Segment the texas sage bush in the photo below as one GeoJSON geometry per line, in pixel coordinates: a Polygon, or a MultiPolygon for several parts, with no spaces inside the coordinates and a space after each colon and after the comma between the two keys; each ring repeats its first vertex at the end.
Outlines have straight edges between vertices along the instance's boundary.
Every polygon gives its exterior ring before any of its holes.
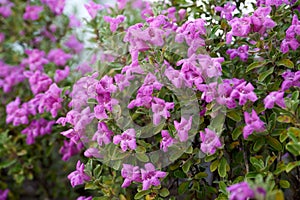
{"type": "Polygon", "coordinates": [[[300,65],[298,58],[298,48],[300,44],[300,1],[289,0],[268,1],[260,0],[250,3],[246,1],[186,1],[182,0],[149,2],[138,0],[118,0],[115,5],[103,5],[99,2],[89,1],[84,6],[90,17],[83,20],[83,28],[76,32],[80,23],[75,17],[62,15],[64,1],[33,1],[29,4],[4,0],[0,8],[3,24],[1,46],[1,94],[3,114],[1,136],[1,186],[3,198],[21,198],[28,189],[28,180],[42,188],[36,196],[50,198],[74,198],[80,195],[77,199],[252,199],[299,199],[300,111],[299,105],[300,65]],[[84,45],[77,39],[78,35],[84,35],[84,45]],[[67,180],[69,189],[63,189],[67,180]]]}

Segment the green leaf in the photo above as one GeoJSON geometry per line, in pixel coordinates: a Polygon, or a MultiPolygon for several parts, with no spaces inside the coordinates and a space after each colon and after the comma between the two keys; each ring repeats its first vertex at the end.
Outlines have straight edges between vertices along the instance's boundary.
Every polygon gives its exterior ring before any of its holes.
{"type": "Polygon", "coordinates": [[[179,194],[183,194],[188,190],[189,186],[189,182],[184,182],[180,184],[178,188],[178,192],[179,194]]]}
{"type": "Polygon", "coordinates": [[[223,156],[218,166],[218,173],[220,176],[220,177],[224,178],[226,175],[226,168],[227,162],[225,158],[223,156]]]}
{"type": "Polygon", "coordinates": [[[286,149],[294,155],[296,156],[300,155],[300,142],[296,143],[290,142],[286,145],[286,149]]]}
{"type": "Polygon", "coordinates": [[[265,65],[267,63],[265,62],[255,62],[251,64],[247,67],[246,72],[247,73],[252,70],[258,68],[259,68],[265,65]]]}
{"type": "Polygon", "coordinates": [[[283,116],[279,116],[277,119],[278,122],[285,123],[289,123],[293,120],[292,119],[290,116],[284,115],[283,116]]]}
{"type": "Polygon", "coordinates": [[[174,173],[174,176],[178,178],[185,178],[186,176],[184,172],[180,170],[176,170],[174,173]]]}
{"type": "Polygon", "coordinates": [[[240,117],[239,112],[235,111],[231,111],[227,113],[226,116],[227,116],[233,120],[237,122],[241,121],[241,115],[240,117]]]}
{"type": "Polygon", "coordinates": [[[205,178],[208,176],[207,173],[203,172],[200,172],[196,174],[194,178],[196,179],[200,179],[205,178]]]}
{"type": "Polygon", "coordinates": [[[210,171],[213,172],[217,169],[219,164],[219,160],[215,160],[215,161],[211,163],[210,167],[210,171]]]}
{"type": "Polygon", "coordinates": [[[148,156],[144,153],[136,153],[136,155],[137,159],[141,161],[141,162],[145,162],[145,163],[149,161],[149,160],[148,156]]]}
{"type": "Polygon", "coordinates": [[[280,66],[284,66],[288,68],[294,68],[294,64],[291,60],[287,59],[283,59],[281,60],[277,62],[276,61],[276,65],[280,66]]]}
{"type": "Polygon", "coordinates": [[[237,140],[238,138],[242,133],[243,127],[242,126],[238,126],[240,127],[235,128],[233,132],[232,133],[232,138],[233,140],[237,140]]]}
{"type": "Polygon", "coordinates": [[[286,165],[285,171],[288,173],[294,169],[296,167],[300,166],[300,161],[296,161],[288,163],[288,165],[286,165]]]}
{"type": "Polygon", "coordinates": [[[271,74],[273,73],[274,69],[274,67],[271,67],[270,69],[266,71],[261,73],[258,78],[259,83],[260,82],[264,81],[266,77],[267,77],[271,74]]]}
{"type": "Polygon", "coordinates": [[[282,188],[289,188],[290,186],[290,185],[289,181],[285,180],[280,180],[279,183],[282,188]]]}
{"type": "Polygon", "coordinates": [[[269,135],[266,139],[268,144],[275,149],[275,150],[280,151],[282,150],[282,146],[280,142],[276,139],[272,137],[269,137],[269,135]]]}
{"type": "Polygon", "coordinates": [[[188,173],[190,168],[193,163],[192,160],[188,160],[183,166],[182,168],[183,172],[187,174],[188,173]]]}
{"type": "Polygon", "coordinates": [[[169,196],[170,193],[168,189],[166,188],[164,188],[160,190],[159,195],[163,197],[165,197],[169,196]]]}
{"type": "Polygon", "coordinates": [[[140,199],[151,192],[150,190],[143,190],[137,193],[136,194],[134,197],[134,199],[140,200],[138,199],[140,199]]]}
{"type": "Polygon", "coordinates": [[[9,160],[5,161],[2,161],[0,164],[0,169],[6,168],[9,167],[14,164],[17,160],[9,160]]]}
{"type": "Polygon", "coordinates": [[[256,152],[258,152],[265,144],[265,138],[261,137],[258,137],[253,146],[253,150],[256,152]]]}

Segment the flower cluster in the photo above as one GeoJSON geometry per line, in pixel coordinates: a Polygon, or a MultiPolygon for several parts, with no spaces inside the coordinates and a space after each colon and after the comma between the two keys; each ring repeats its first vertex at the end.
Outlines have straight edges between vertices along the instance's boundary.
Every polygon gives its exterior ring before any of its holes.
{"type": "Polygon", "coordinates": [[[160,179],[166,177],[166,172],[158,171],[157,171],[152,163],[146,163],[144,167],[144,169],[140,169],[139,167],[130,165],[131,164],[123,164],[123,167],[121,173],[122,177],[125,179],[122,185],[122,187],[127,187],[133,182],[141,182],[142,184],[142,190],[147,190],[152,186],[156,186],[160,185],[160,179]]]}

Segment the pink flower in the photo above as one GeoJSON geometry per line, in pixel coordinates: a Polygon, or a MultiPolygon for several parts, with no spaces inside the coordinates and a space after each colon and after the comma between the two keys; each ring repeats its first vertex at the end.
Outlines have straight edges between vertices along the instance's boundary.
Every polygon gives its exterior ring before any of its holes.
{"type": "Polygon", "coordinates": [[[72,16],[69,16],[69,27],[73,28],[77,28],[81,26],[81,23],[79,19],[76,19],[78,18],[74,15],[70,15],[72,16]]]}
{"type": "Polygon", "coordinates": [[[41,136],[46,134],[50,134],[52,131],[52,127],[55,122],[56,121],[48,121],[43,118],[41,118],[37,120],[33,120],[28,127],[27,127],[20,133],[28,135],[27,136],[26,141],[26,143],[29,145],[33,144],[35,142],[35,138],[39,136],[41,136]]]}
{"type": "Polygon", "coordinates": [[[92,200],[93,197],[91,196],[88,197],[82,196],[79,197],[75,200],[92,200]]]}
{"type": "Polygon", "coordinates": [[[25,77],[26,77],[29,79],[30,87],[32,91],[35,95],[41,92],[43,92],[47,91],[49,87],[52,83],[52,82],[51,78],[44,73],[40,71],[30,72],[32,71],[27,71],[25,72],[24,73],[25,77]]]}
{"type": "Polygon", "coordinates": [[[178,136],[180,141],[183,142],[187,141],[188,139],[188,133],[191,128],[192,122],[192,116],[190,116],[189,120],[187,120],[183,117],[182,116],[181,121],[180,123],[175,120],[174,123],[175,128],[177,131],[178,136]]]}
{"type": "Polygon", "coordinates": [[[69,76],[70,70],[69,66],[66,66],[65,69],[61,70],[59,70],[59,69],[55,71],[54,80],[56,83],[57,83],[65,79],[69,76]]]}
{"type": "Polygon", "coordinates": [[[43,7],[41,6],[33,6],[27,5],[29,6],[26,6],[25,12],[23,16],[23,19],[26,20],[37,20],[39,17],[40,11],[41,13],[43,11],[43,7]]]}
{"type": "Polygon", "coordinates": [[[84,164],[79,161],[78,160],[76,167],[76,171],[74,171],[68,175],[68,179],[70,180],[72,187],[74,187],[78,185],[82,184],[86,181],[89,181],[91,178],[87,175],[85,174],[84,169],[85,169],[84,164]]]}
{"type": "Polygon", "coordinates": [[[29,69],[32,71],[38,70],[43,71],[44,65],[48,63],[49,62],[45,57],[45,52],[37,49],[32,49],[34,50],[25,50],[25,52],[28,56],[28,58],[24,58],[21,63],[21,66],[29,66],[29,69]]]}
{"type": "Polygon", "coordinates": [[[128,187],[133,181],[137,182],[141,182],[141,177],[140,170],[138,166],[134,166],[129,164],[123,164],[122,171],[121,169],[121,174],[124,179],[122,186],[124,188],[128,187]]]}
{"type": "Polygon", "coordinates": [[[170,113],[171,112],[167,111],[174,108],[174,103],[165,102],[164,100],[155,97],[153,98],[154,102],[152,102],[153,120],[153,124],[157,126],[160,122],[161,118],[162,117],[166,119],[170,117],[170,113]]]}
{"type": "Polygon", "coordinates": [[[6,200],[9,192],[9,189],[4,189],[6,190],[0,190],[0,199],[2,200],[6,200]]]}
{"type": "Polygon", "coordinates": [[[239,47],[237,48],[239,49],[229,49],[225,52],[230,55],[230,58],[231,60],[238,56],[238,58],[239,56],[241,60],[245,62],[247,61],[248,57],[249,53],[248,55],[249,46],[247,45],[243,45],[239,47]]]}
{"type": "Polygon", "coordinates": [[[213,154],[215,153],[217,148],[221,147],[221,143],[219,138],[215,132],[207,128],[205,128],[205,133],[201,131],[200,132],[200,137],[202,142],[201,145],[201,151],[207,154],[213,154]]]}
{"type": "Polygon", "coordinates": [[[154,165],[151,163],[146,163],[144,167],[146,168],[142,169],[141,168],[141,173],[142,181],[143,185],[142,190],[147,190],[152,186],[156,186],[160,185],[160,178],[164,178],[167,175],[166,172],[160,171],[156,171],[154,165]]]}
{"type": "Polygon", "coordinates": [[[92,148],[88,148],[84,153],[84,156],[89,158],[92,157],[97,158],[101,158],[104,156],[100,155],[100,154],[98,149],[93,147],[90,147],[92,148]]]}
{"type": "Polygon", "coordinates": [[[14,5],[14,3],[13,3],[8,0],[2,0],[0,3],[0,15],[1,15],[5,18],[9,17],[11,14],[11,7],[15,6],[14,5]]]}
{"type": "Polygon", "coordinates": [[[246,124],[246,125],[243,130],[243,135],[245,139],[247,139],[249,135],[253,133],[254,131],[258,132],[262,132],[266,130],[265,129],[264,122],[260,120],[260,119],[254,109],[253,108],[251,116],[248,112],[244,112],[244,116],[246,124]]]}
{"type": "Polygon", "coordinates": [[[281,85],[281,90],[284,91],[290,88],[291,87],[300,87],[300,71],[294,72],[290,72],[292,71],[288,70],[282,74],[282,76],[284,79],[284,80],[281,85]]]}
{"type": "Polygon", "coordinates": [[[89,3],[84,5],[84,6],[88,12],[92,19],[94,19],[96,16],[98,11],[103,9],[103,6],[99,4],[94,3],[92,0],[90,0],[89,3]]]}
{"type": "Polygon", "coordinates": [[[99,122],[98,125],[98,129],[96,133],[94,135],[92,139],[93,141],[97,141],[98,145],[103,146],[104,143],[105,145],[110,143],[111,142],[111,138],[113,134],[113,132],[112,131],[108,129],[107,125],[103,122],[99,122]]]}
{"type": "Polygon", "coordinates": [[[34,98],[39,99],[40,99],[38,108],[39,112],[39,113],[43,113],[44,111],[45,110],[51,113],[52,117],[54,117],[54,119],[57,115],[57,112],[62,108],[62,104],[63,100],[60,96],[61,96],[61,90],[54,82],[45,93],[39,94],[34,98]]]}
{"type": "Polygon", "coordinates": [[[28,124],[29,120],[28,122],[27,110],[23,107],[20,108],[19,106],[21,102],[20,98],[18,96],[16,99],[8,104],[7,103],[6,110],[6,115],[7,113],[6,119],[6,123],[8,124],[12,122],[13,122],[13,126],[18,126],[21,124],[28,124]]]}
{"type": "Polygon", "coordinates": [[[41,0],[41,2],[47,5],[53,13],[57,15],[61,15],[63,12],[65,5],[65,0],[41,0]]]}
{"type": "Polygon", "coordinates": [[[235,9],[236,9],[236,5],[232,4],[232,2],[228,2],[223,6],[225,7],[216,6],[215,9],[216,12],[221,12],[221,18],[226,18],[224,19],[231,20],[232,18],[232,14],[235,9]]]}
{"type": "Polygon", "coordinates": [[[249,100],[253,102],[254,102],[258,99],[255,93],[254,92],[254,88],[252,84],[250,83],[247,84],[244,80],[243,82],[236,86],[233,90],[231,94],[231,97],[237,99],[239,99],[239,104],[241,105],[245,105],[248,99],[249,100]]]}
{"type": "Polygon", "coordinates": [[[240,183],[239,183],[232,185],[229,187],[227,189],[230,194],[229,200],[245,200],[254,198],[255,195],[253,190],[252,190],[247,182],[242,182],[240,183]]]}
{"type": "Polygon", "coordinates": [[[73,50],[74,52],[74,53],[78,54],[79,53],[83,50],[84,46],[81,42],[79,42],[74,34],[70,36],[68,40],[64,43],[65,46],[73,50]]]}
{"type": "Polygon", "coordinates": [[[83,148],[83,143],[79,142],[80,143],[74,143],[72,140],[69,142],[65,140],[64,143],[64,145],[60,148],[59,153],[63,155],[62,160],[66,161],[70,159],[69,158],[73,156],[74,155],[78,154],[83,148]]]}
{"type": "Polygon", "coordinates": [[[48,54],[47,58],[52,62],[59,66],[64,66],[67,62],[68,60],[72,58],[72,55],[70,54],[65,53],[62,49],[52,49],[48,54]]]}
{"type": "Polygon", "coordinates": [[[128,129],[120,135],[118,135],[114,136],[113,141],[114,144],[118,144],[120,143],[121,148],[124,152],[129,148],[133,150],[136,149],[137,145],[136,144],[136,134],[134,129],[132,128],[130,129],[128,129]]]}
{"type": "Polygon", "coordinates": [[[271,92],[269,95],[268,94],[264,100],[265,108],[271,109],[272,107],[273,109],[275,102],[279,107],[283,108],[287,107],[285,106],[284,97],[283,99],[284,95],[284,92],[280,92],[276,91],[275,92],[271,92]]]}
{"type": "Polygon", "coordinates": [[[165,152],[169,151],[168,150],[168,147],[172,146],[175,142],[175,139],[172,138],[167,130],[162,130],[161,133],[162,137],[162,141],[160,143],[160,149],[161,149],[165,152]]]}
{"type": "Polygon", "coordinates": [[[115,32],[117,29],[120,23],[124,22],[124,21],[126,17],[123,15],[119,15],[115,18],[113,18],[109,16],[105,16],[103,17],[106,22],[110,23],[110,28],[111,32],[115,32]]]}

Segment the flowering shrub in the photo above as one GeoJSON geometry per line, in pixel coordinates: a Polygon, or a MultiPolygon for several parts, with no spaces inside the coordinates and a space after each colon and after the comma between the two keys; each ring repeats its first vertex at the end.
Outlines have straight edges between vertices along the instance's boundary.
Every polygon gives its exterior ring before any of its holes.
{"type": "Polygon", "coordinates": [[[258,1],[245,10],[246,1],[220,1],[192,2],[183,0],[151,3],[140,0],[118,0],[114,6],[102,5],[91,0],[84,5],[90,18],[85,20],[84,32],[90,37],[84,46],[78,39],[75,31],[82,23],[73,15],[67,17],[63,14],[64,0],[54,1],[33,1],[31,6],[20,2],[5,0],[0,3],[1,19],[4,23],[0,50],[1,62],[0,83],[4,118],[0,142],[1,164],[1,198],[24,196],[20,188],[30,180],[37,181],[45,191],[35,194],[52,198],[74,198],[76,192],[61,189],[67,178],[81,199],[285,199],[297,199],[299,194],[300,118],[299,96],[300,72],[298,57],[299,37],[299,1],[258,1]],[[53,189],[56,196],[49,193],[48,177],[58,176],[62,179],[53,189]],[[50,166],[56,169],[64,169],[62,176],[55,171],[42,172],[50,166]],[[78,159],[75,171],[74,166],[74,155],[78,159]],[[23,36],[17,38],[11,32],[23,36]],[[57,152],[61,153],[61,158],[57,158],[57,152]],[[13,16],[21,20],[12,20],[13,16]]]}

